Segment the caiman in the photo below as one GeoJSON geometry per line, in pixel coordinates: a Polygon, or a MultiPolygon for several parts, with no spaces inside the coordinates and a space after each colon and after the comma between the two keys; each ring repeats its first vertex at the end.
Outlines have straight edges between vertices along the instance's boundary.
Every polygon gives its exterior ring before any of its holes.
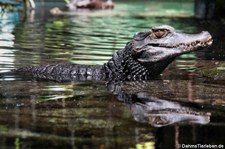
{"type": "Polygon", "coordinates": [[[51,64],[36,66],[29,66],[12,71],[15,73],[24,74],[32,76],[36,78],[45,79],[55,80],[59,81],[78,80],[104,80],[109,81],[144,80],[148,80],[153,79],[160,75],[167,66],[178,56],[182,54],[202,49],[211,45],[213,40],[211,35],[207,31],[203,31],[197,34],[189,34],[178,32],[172,27],[167,25],[163,25],[154,27],[149,30],[143,32],[139,32],[134,35],[130,42],[128,42],[124,48],[117,51],[112,57],[109,61],[102,65],[91,65],[69,64],[51,64]]]}
{"type": "Polygon", "coordinates": [[[67,10],[71,11],[81,8],[90,9],[94,10],[92,9],[113,9],[115,4],[111,1],[113,0],[102,1],[104,0],[72,0],[66,5],[66,9],[69,9],[67,10]]]}

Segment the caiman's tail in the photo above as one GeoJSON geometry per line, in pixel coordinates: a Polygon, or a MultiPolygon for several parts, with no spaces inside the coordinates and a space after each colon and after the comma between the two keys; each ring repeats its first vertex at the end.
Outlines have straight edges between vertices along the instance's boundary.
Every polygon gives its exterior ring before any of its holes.
{"type": "Polygon", "coordinates": [[[48,65],[33,66],[29,66],[13,70],[14,71],[9,72],[9,73],[13,74],[18,74],[32,77],[38,79],[43,79],[61,81],[81,80],[100,80],[104,79],[104,74],[102,71],[102,66],[98,65],[88,65],[70,64],[46,64],[48,65]]]}

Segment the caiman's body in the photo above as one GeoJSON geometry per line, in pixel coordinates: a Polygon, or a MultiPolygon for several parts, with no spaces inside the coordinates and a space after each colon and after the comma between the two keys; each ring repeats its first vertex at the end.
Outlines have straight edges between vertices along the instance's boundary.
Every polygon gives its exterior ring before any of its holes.
{"type": "Polygon", "coordinates": [[[198,34],[189,34],[179,33],[175,31],[175,29],[167,25],[163,25],[151,29],[145,32],[140,32],[136,34],[130,42],[122,49],[116,52],[113,56],[108,62],[103,65],[90,65],[68,64],[55,64],[36,66],[30,66],[23,68],[18,69],[13,72],[19,73],[28,74],[37,78],[56,80],[113,80],[117,81],[134,80],[147,80],[152,79],[156,77],[178,56],[185,53],[197,50],[212,44],[212,40],[211,36],[208,32],[204,31],[198,34]]]}

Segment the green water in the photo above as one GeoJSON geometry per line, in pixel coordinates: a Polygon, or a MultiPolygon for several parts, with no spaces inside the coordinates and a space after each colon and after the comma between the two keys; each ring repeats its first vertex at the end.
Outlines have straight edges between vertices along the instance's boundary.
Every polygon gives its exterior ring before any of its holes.
{"type": "Polygon", "coordinates": [[[19,149],[28,148],[75,148],[79,149],[110,148],[114,149],[123,148],[178,148],[179,144],[201,144],[224,145],[225,123],[224,117],[225,113],[225,86],[223,74],[223,69],[225,57],[224,43],[225,37],[224,20],[197,20],[193,18],[192,5],[191,1],[167,2],[160,3],[151,1],[128,2],[118,2],[114,10],[90,11],[77,12],[72,14],[56,15],[50,14],[49,9],[62,4],[60,3],[46,3],[45,7],[38,5],[38,9],[26,16],[18,12],[10,13],[2,13],[0,24],[0,72],[6,71],[24,66],[53,63],[103,64],[119,49],[124,47],[133,36],[137,32],[146,30],[153,26],[164,24],[170,25],[182,32],[194,33],[206,30],[212,34],[214,41],[213,46],[201,51],[180,56],[162,73],[162,80],[155,80],[144,82],[127,82],[119,84],[107,84],[103,81],[87,81],[67,82],[39,81],[17,76],[0,77],[0,144],[2,149],[11,148],[19,149]]]}

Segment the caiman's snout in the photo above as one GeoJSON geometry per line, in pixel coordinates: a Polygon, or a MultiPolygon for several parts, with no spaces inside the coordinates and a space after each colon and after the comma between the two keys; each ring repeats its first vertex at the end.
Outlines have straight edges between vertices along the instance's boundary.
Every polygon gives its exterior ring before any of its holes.
{"type": "Polygon", "coordinates": [[[213,41],[211,34],[207,31],[202,31],[201,33],[203,38],[202,41],[202,43],[205,43],[202,45],[208,46],[212,45],[213,41]]]}
{"type": "Polygon", "coordinates": [[[211,44],[212,46],[213,40],[211,34],[207,31],[203,31],[197,34],[192,34],[178,33],[175,35],[179,35],[177,39],[178,42],[179,40],[179,44],[175,44],[177,45],[173,47],[179,51],[178,53],[181,54],[185,53],[202,49],[210,46],[211,44]]]}
{"type": "Polygon", "coordinates": [[[173,41],[177,41],[173,43],[173,48],[175,48],[180,49],[181,53],[186,52],[188,52],[198,50],[208,46],[212,45],[213,42],[211,34],[207,31],[203,31],[197,34],[190,34],[180,33],[176,33],[176,35],[178,35],[176,40],[173,41]],[[178,42],[178,44],[175,43],[178,42]]]}

